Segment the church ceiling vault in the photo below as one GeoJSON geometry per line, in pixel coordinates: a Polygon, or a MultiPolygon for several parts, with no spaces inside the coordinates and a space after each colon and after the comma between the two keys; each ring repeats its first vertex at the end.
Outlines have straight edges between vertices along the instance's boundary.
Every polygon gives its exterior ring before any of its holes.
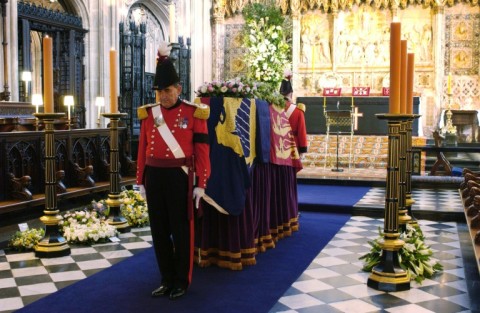
{"type": "MultiPolygon", "coordinates": [[[[281,10],[283,14],[299,15],[307,11],[319,9],[325,12],[334,13],[341,11],[348,11],[355,5],[365,4],[370,6],[375,9],[384,10],[390,8],[394,10],[398,8],[402,9],[406,8],[410,5],[421,5],[424,7],[438,8],[446,6],[451,7],[460,4],[469,4],[473,6],[479,6],[480,0],[273,0],[281,10]]],[[[269,2],[269,0],[214,0],[212,13],[215,18],[225,18],[236,14],[240,14],[245,6],[251,3],[262,3],[269,2]]]]}

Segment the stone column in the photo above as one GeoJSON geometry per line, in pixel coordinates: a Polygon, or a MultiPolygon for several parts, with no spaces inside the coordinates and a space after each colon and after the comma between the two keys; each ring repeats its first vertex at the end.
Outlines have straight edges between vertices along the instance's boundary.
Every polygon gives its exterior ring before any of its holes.
{"type": "Polygon", "coordinates": [[[223,41],[225,37],[225,30],[224,19],[226,11],[225,5],[225,1],[217,0],[213,0],[212,29],[212,49],[213,47],[212,56],[214,61],[213,66],[215,66],[213,69],[213,80],[219,81],[225,79],[224,74],[224,58],[223,41]]]}

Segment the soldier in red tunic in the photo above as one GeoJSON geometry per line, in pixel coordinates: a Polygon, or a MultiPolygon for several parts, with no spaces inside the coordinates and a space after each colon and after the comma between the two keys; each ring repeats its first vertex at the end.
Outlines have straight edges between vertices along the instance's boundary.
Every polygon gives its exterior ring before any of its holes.
{"type": "Polygon", "coordinates": [[[209,115],[209,107],[205,105],[192,104],[179,98],[182,89],[175,68],[168,58],[169,50],[160,49],[154,84],[159,102],[139,107],[139,117],[142,121],[137,160],[137,182],[141,191],[146,193],[152,238],[157,261],[162,278],[160,286],[151,293],[154,297],[167,295],[172,301],[184,295],[191,281],[193,262],[194,231],[193,226],[193,210],[194,200],[197,208],[205,190],[210,171],[207,119],[209,115]]]}
{"type": "Polygon", "coordinates": [[[305,105],[301,103],[297,104],[293,103],[292,98],[293,93],[293,89],[291,84],[291,80],[292,76],[291,72],[286,72],[285,77],[282,81],[280,89],[280,93],[285,97],[286,103],[285,110],[291,126],[294,136],[296,145],[299,153],[302,158],[307,151],[308,145],[306,127],[304,114],[305,110],[305,105]]]}

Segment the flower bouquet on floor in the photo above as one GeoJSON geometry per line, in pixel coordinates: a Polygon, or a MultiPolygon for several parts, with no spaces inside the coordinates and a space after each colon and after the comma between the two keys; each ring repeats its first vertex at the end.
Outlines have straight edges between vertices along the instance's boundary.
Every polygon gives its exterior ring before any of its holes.
{"type": "Polygon", "coordinates": [[[107,242],[112,237],[117,236],[118,232],[115,227],[107,223],[104,217],[100,217],[96,211],[78,210],[76,211],[67,212],[63,215],[63,219],[59,224],[60,230],[67,241],[71,243],[82,243],[89,244],[107,242]]]}
{"type": "Polygon", "coordinates": [[[21,252],[32,250],[39,241],[43,238],[45,234],[45,230],[42,228],[37,229],[33,228],[34,229],[29,229],[22,231],[18,231],[13,235],[8,244],[11,249],[16,251],[21,252]]]}
{"type": "Polygon", "coordinates": [[[148,207],[146,201],[138,191],[132,190],[125,190],[121,192],[121,200],[123,203],[120,208],[123,216],[127,221],[130,226],[135,227],[143,227],[149,225],[148,207]]]}
{"type": "MultiPolygon", "coordinates": [[[[402,248],[398,251],[399,264],[404,270],[409,272],[411,279],[419,283],[420,283],[426,278],[430,278],[437,272],[443,270],[443,266],[436,259],[432,258],[433,252],[431,248],[424,243],[424,236],[420,228],[407,224],[406,231],[401,233],[400,237],[405,243],[402,248]]],[[[364,271],[371,272],[374,267],[379,264],[381,258],[382,248],[380,243],[385,236],[379,227],[379,236],[377,239],[368,242],[371,247],[371,251],[358,259],[365,261],[363,268],[364,271]]]]}

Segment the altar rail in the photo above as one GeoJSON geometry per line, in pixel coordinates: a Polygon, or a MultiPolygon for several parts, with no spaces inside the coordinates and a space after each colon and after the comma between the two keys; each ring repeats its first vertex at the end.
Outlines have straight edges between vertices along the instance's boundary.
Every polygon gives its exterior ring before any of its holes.
{"type": "MultiPolygon", "coordinates": [[[[58,199],[79,196],[94,192],[109,190],[109,176],[110,142],[109,129],[79,129],[75,130],[55,130],[55,155],[57,186],[58,199]]],[[[0,215],[19,210],[44,204],[45,160],[44,162],[45,136],[43,131],[0,132],[0,215]]],[[[135,180],[136,168],[136,162],[129,157],[128,133],[123,126],[119,130],[119,145],[121,184],[133,184],[135,180]]]]}

